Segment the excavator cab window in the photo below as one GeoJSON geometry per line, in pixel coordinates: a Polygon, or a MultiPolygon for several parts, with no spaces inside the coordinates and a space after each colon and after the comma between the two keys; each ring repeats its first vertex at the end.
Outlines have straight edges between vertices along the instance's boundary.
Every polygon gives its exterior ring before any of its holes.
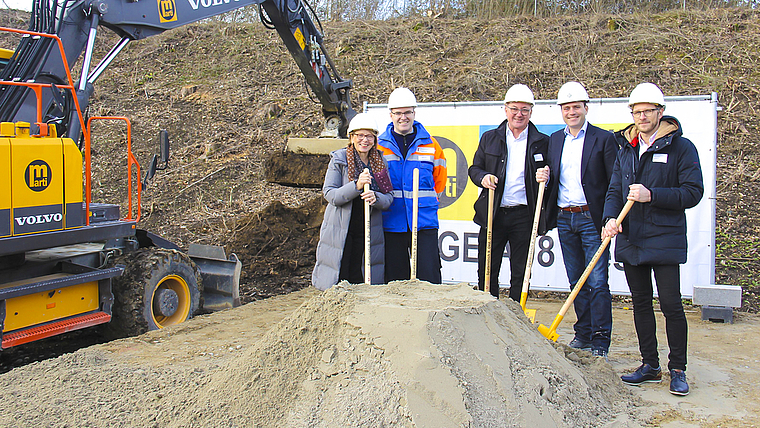
{"type": "Polygon", "coordinates": [[[0,70],[4,69],[5,67],[9,62],[14,52],[15,51],[7,49],[1,48],[0,49],[0,70]]]}

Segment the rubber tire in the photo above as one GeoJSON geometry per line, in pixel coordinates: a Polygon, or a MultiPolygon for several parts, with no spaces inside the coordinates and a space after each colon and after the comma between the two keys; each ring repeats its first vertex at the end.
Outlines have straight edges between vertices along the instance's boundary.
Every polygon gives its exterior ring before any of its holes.
{"type": "Polygon", "coordinates": [[[151,247],[138,250],[119,257],[114,263],[125,265],[125,272],[113,281],[112,288],[114,299],[110,329],[112,333],[121,337],[132,336],[183,322],[195,315],[201,307],[202,283],[198,268],[186,254],[173,250],[151,247]],[[178,293],[181,303],[176,315],[166,318],[153,316],[152,297],[158,287],[170,287],[178,293]]]}

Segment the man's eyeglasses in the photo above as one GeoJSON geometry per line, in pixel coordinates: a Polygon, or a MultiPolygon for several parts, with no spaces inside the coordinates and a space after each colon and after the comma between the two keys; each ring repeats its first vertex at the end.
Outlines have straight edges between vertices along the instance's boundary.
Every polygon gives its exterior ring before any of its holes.
{"type": "Polygon", "coordinates": [[[649,109],[636,111],[632,111],[631,113],[634,118],[640,117],[642,114],[647,117],[652,117],[655,113],[655,112],[659,111],[659,107],[654,109],[649,109]]]}
{"type": "Polygon", "coordinates": [[[355,134],[352,134],[357,140],[362,141],[360,140],[370,141],[374,141],[374,134],[359,134],[353,133],[355,134]]]}
{"type": "Polygon", "coordinates": [[[527,115],[531,112],[531,108],[521,108],[511,107],[507,107],[507,108],[511,114],[516,115],[519,113],[523,115],[527,115]]]}
{"type": "Polygon", "coordinates": [[[409,110],[405,111],[394,111],[390,113],[393,115],[393,116],[398,118],[402,116],[410,117],[416,113],[412,110],[409,110]]]}

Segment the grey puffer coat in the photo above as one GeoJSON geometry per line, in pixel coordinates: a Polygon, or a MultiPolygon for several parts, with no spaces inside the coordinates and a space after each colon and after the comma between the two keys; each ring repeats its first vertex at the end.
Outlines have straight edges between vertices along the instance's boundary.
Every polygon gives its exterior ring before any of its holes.
{"type": "MultiPolygon", "coordinates": [[[[337,284],[338,280],[345,242],[352,213],[352,201],[360,196],[362,192],[357,190],[355,182],[348,177],[346,147],[332,152],[323,187],[323,194],[328,203],[320,231],[320,238],[316,252],[316,263],[312,275],[312,282],[315,287],[321,290],[325,290],[337,284]]],[[[391,193],[376,192],[377,202],[371,207],[370,222],[370,247],[371,279],[373,284],[384,284],[384,238],[381,211],[388,210],[394,198],[391,193]]],[[[364,273],[364,264],[361,269],[364,273]]]]}

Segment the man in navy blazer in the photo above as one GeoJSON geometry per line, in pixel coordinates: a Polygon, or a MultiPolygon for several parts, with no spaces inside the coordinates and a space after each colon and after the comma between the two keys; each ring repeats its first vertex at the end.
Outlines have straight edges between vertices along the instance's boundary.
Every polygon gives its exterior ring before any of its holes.
{"type": "MultiPolygon", "coordinates": [[[[547,190],[548,195],[547,220],[549,229],[557,227],[566,271],[571,287],[575,286],[600,245],[605,197],[612,173],[618,146],[612,133],[589,124],[586,119],[589,97],[584,87],[579,82],[568,82],[559,89],[558,102],[566,128],[551,134],[547,158],[548,166],[536,172],[537,181],[548,181],[547,190]]],[[[606,358],[610,344],[612,326],[611,297],[608,281],[609,248],[607,249],[597,263],[574,301],[574,306],[578,321],[574,324],[575,337],[568,345],[574,348],[588,350],[593,354],[606,358]]]]}

